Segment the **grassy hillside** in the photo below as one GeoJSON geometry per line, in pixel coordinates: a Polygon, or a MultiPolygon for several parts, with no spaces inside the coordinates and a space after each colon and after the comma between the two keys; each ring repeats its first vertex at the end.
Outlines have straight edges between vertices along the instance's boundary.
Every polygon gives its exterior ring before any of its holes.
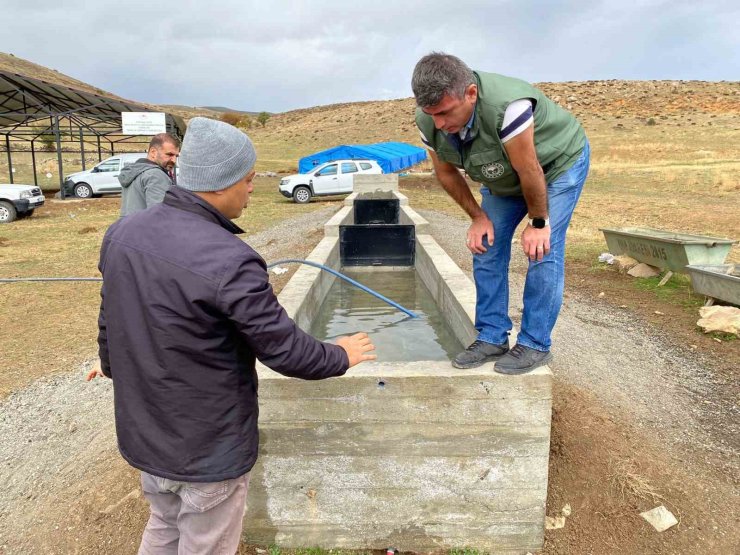
{"type": "Polygon", "coordinates": [[[89,93],[107,96],[118,99],[123,99],[121,97],[59,72],[55,69],[48,68],[15,56],[11,54],[0,52],[0,71],[4,71],[19,74],[36,79],[42,80],[53,84],[65,86],[89,93]]]}
{"type": "MultiPolygon", "coordinates": [[[[599,162],[626,160],[636,163],[664,163],[671,160],[692,163],[709,158],[720,161],[733,159],[733,138],[736,146],[740,124],[740,84],[736,82],[656,81],[594,81],[566,83],[543,83],[537,84],[546,94],[574,113],[584,124],[595,146],[599,162]]],[[[264,128],[254,127],[248,131],[259,148],[260,164],[263,168],[288,171],[297,167],[297,159],[318,150],[339,144],[365,143],[383,141],[403,141],[421,145],[414,122],[415,105],[412,98],[397,100],[339,104],[292,111],[274,115],[264,128]]]]}

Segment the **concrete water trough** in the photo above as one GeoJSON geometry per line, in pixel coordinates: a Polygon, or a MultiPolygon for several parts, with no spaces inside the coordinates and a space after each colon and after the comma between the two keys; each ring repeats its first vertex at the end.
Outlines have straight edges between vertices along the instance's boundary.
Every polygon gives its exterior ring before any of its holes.
{"type": "Polygon", "coordinates": [[[686,274],[686,265],[723,264],[735,240],[698,235],[679,233],[647,228],[628,227],[616,229],[602,228],[610,253],[614,255],[625,254],[641,262],[660,268],[686,274]]]}
{"type": "MultiPolygon", "coordinates": [[[[544,367],[519,377],[494,374],[491,364],[470,371],[452,368],[449,353],[403,361],[404,347],[382,362],[383,343],[375,341],[380,361],[358,365],[339,378],[313,382],[285,378],[264,367],[258,368],[260,388],[260,456],[252,474],[244,532],[246,542],[290,548],[308,547],[429,551],[468,547],[495,553],[525,553],[543,547],[551,416],[551,369],[544,367]]],[[[345,268],[342,263],[341,228],[354,225],[356,200],[391,199],[398,208],[398,225],[413,226],[413,266],[394,266],[392,256],[377,272],[415,272],[459,345],[467,345],[475,339],[474,320],[475,288],[471,281],[428,233],[428,223],[409,207],[407,199],[396,191],[382,192],[355,192],[344,207],[325,225],[325,235],[308,259],[335,269],[372,271],[366,267],[345,268]]],[[[312,266],[300,266],[278,298],[297,324],[307,331],[322,317],[326,297],[337,278],[312,266]]],[[[394,188],[388,176],[375,176],[380,182],[368,181],[368,187],[394,188]]],[[[394,335],[406,334],[403,320],[392,328],[394,335]]],[[[360,292],[352,296],[352,305],[363,304],[360,292]]]]}

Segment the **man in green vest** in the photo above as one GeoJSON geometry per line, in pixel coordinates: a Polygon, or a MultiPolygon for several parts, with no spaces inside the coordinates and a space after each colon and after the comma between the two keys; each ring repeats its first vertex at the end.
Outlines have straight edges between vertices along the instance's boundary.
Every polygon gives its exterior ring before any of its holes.
{"type": "Polygon", "coordinates": [[[442,53],[431,53],[417,62],[412,79],[412,88],[417,102],[416,121],[422,140],[429,149],[438,180],[449,195],[466,211],[472,221],[467,233],[467,247],[474,256],[473,268],[477,294],[475,324],[478,334],[476,341],[452,361],[457,368],[472,368],[495,360],[494,371],[506,374],[526,373],[551,361],[551,334],[562,304],[566,231],[588,173],[590,150],[583,128],[573,116],[526,82],[492,73],[474,72],[460,58],[442,53]],[[521,235],[521,246],[529,261],[523,297],[524,310],[516,345],[510,350],[508,336],[513,324],[508,314],[508,274],[512,239],[516,228],[526,216],[529,222],[521,235]],[[460,169],[481,186],[482,203],[476,201],[460,169]]]}

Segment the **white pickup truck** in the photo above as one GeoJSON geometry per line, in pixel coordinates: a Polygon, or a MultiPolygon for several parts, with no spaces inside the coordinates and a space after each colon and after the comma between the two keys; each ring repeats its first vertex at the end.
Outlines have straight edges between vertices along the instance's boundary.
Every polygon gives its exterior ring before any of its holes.
{"type": "Polygon", "coordinates": [[[9,223],[17,219],[28,217],[32,215],[35,209],[43,205],[45,201],[42,191],[38,186],[19,184],[0,184],[0,224],[5,223],[9,223]]]}

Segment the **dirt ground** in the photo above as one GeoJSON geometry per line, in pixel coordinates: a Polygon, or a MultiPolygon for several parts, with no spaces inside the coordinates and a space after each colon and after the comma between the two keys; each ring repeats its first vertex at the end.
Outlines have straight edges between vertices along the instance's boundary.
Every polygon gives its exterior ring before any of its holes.
{"type": "MultiPolygon", "coordinates": [[[[627,278],[611,271],[596,272],[589,265],[570,265],[565,302],[556,333],[553,419],[547,515],[558,516],[567,503],[572,511],[563,529],[547,531],[542,554],[737,553],[740,549],[738,485],[738,341],[718,342],[699,333],[683,308],[667,306],[648,291],[636,291],[627,278]],[[661,504],[673,512],[681,523],[665,532],[657,533],[638,514],[661,504]]],[[[116,451],[112,420],[111,384],[101,381],[86,385],[81,382],[85,368],[73,368],[68,376],[57,376],[36,383],[8,397],[0,406],[0,426],[4,444],[0,451],[0,473],[4,494],[0,494],[0,553],[135,553],[147,515],[147,505],[138,493],[137,473],[125,464],[116,451]],[[68,402],[50,408],[52,392],[68,402]]],[[[320,224],[327,218],[324,210],[295,219],[249,239],[268,261],[287,249],[297,256],[306,255],[321,236],[320,224]],[[290,245],[275,242],[287,228],[300,240],[290,245]]],[[[471,269],[470,256],[459,248],[466,225],[463,220],[425,210],[437,240],[467,273],[471,269]]],[[[522,264],[515,267],[512,314],[518,309],[522,264]]],[[[291,273],[276,278],[274,286],[279,291],[291,273]]],[[[255,553],[258,546],[242,545],[239,553],[255,553]]]]}

